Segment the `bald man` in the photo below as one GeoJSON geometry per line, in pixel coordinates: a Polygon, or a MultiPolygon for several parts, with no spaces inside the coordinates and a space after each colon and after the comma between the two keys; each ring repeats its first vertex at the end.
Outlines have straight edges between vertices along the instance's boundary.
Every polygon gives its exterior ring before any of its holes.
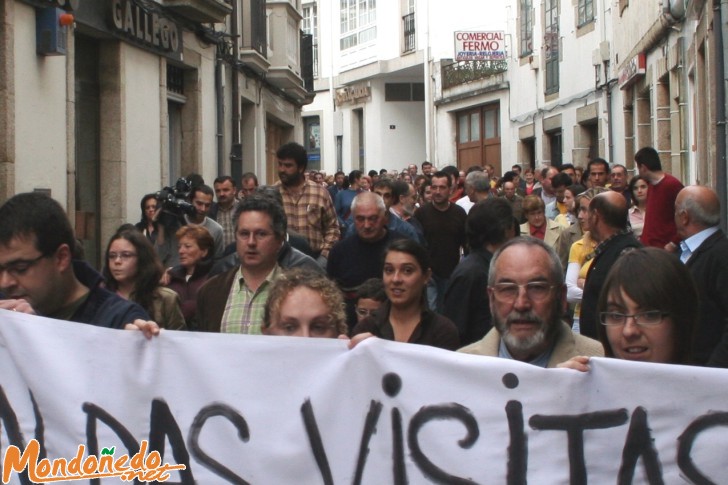
{"type": "Polygon", "coordinates": [[[697,285],[700,302],[700,313],[699,324],[695,332],[692,353],[695,364],[705,365],[715,357],[717,364],[728,366],[728,354],[725,345],[715,348],[721,339],[727,344],[726,325],[728,321],[728,238],[718,226],[720,219],[720,203],[717,194],[710,188],[703,186],[687,186],[678,193],[675,204],[675,221],[678,235],[680,239],[680,258],[690,270],[697,285]]]}
{"type": "Polygon", "coordinates": [[[610,269],[622,253],[630,248],[643,246],[633,235],[628,226],[628,208],[625,198],[619,193],[612,191],[597,194],[590,202],[587,215],[592,238],[598,243],[592,263],[588,271],[583,291],[580,319],[580,332],[586,336],[597,339],[597,327],[599,320],[596,309],[599,295],[610,269]]]}

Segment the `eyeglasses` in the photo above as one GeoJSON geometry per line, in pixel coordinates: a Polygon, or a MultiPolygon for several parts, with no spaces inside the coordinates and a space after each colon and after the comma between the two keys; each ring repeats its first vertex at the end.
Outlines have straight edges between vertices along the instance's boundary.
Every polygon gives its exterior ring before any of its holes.
{"type": "Polygon", "coordinates": [[[137,254],[132,252],[126,251],[122,251],[124,252],[115,253],[117,252],[112,252],[108,253],[108,260],[113,261],[120,259],[123,261],[127,261],[137,256],[137,254]]]}
{"type": "Polygon", "coordinates": [[[252,234],[254,241],[259,241],[264,240],[272,236],[273,234],[272,232],[263,230],[250,231],[246,230],[239,230],[238,234],[242,239],[246,240],[250,239],[252,234]]]}
{"type": "Polygon", "coordinates": [[[21,276],[25,274],[29,269],[46,256],[42,254],[35,258],[27,260],[17,260],[9,263],[5,265],[0,265],[0,274],[7,272],[10,276],[15,277],[21,276]]]}
{"type": "Polygon", "coordinates": [[[669,314],[656,310],[651,310],[630,315],[616,312],[602,312],[599,314],[601,323],[606,326],[623,326],[626,322],[628,317],[632,317],[636,325],[643,327],[649,327],[658,325],[662,322],[664,317],[669,315],[669,314]]]}
{"type": "Polygon", "coordinates": [[[355,311],[357,315],[364,318],[374,314],[375,311],[376,313],[376,309],[371,309],[361,308],[357,307],[355,311]]]}
{"type": "Polygon", "coordinates": [[[502,303],[513,303],[518,297],[521,288],[524,288],[528,299],[533,302],[541,302],[550,296],[552,290],[555,286],[545,282],[531,282],[521,285],[514,283],[499,283],[490,287],[496,299],[502,303]]]}

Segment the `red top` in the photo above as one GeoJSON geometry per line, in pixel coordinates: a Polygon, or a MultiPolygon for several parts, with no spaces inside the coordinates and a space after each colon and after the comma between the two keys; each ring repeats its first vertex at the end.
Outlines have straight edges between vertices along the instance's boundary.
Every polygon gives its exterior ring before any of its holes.
{"type": "Polygon", "coordinates": [[[683,187],[682,183],[672,175],[665,174],[663,178],[655,184],[649,186],[646,204],[643,231],[639,240],[646,246],[658,247],[662,249],[667,243],[672,242],[678,244],[680,240],[678,236],[674,218],[675,201],[679,192],[683,187]]]}

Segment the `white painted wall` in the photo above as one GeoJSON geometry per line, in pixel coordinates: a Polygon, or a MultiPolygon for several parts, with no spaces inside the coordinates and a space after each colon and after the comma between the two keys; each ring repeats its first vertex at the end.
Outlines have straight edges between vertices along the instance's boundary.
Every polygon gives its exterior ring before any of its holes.
{"type": "MultiPolygon", "coordinates": [[[[215,85],[215,47],[197,50],[201,55],[201,64],[197,72],[200,79],[200,90],[202,97],[199,108],[200,112],[201,146],[201,157],[202,175],[208,185],[212,186],[213,180],[218,176],[217,161],[217,131],[215,85]]],[[[229,148],[223,155],[229,166],[229,148]]],[[[231,110],[231,104],[225,104],[226,114],[231,110]]],[[[226,86],[225,90],[230,91],[230,86],[226,86]]]]}
{"type": "Polygon", "coordinates": [[[126,170],[126,220],[133,222],[137,220],[140,212],[139,205],[141,199],[145,194],[159,190],[162,186],[160,165],[167,162],[161,160],[160,98],[159,93],[160,79],[159,56],[122,43],[123,61],[125,67],[126,137],[125,141],[127,157],[126,170]]]}
{"type": "Polygon", "coordinates": [[[15,75],[15,169],[15,193],[31,191],[35,188],[50,188],[54,199],[66,207],[67,195],[66,78],[66,56],[40,56],[36,55],[35,18],[35,9],[19,2],[15,2],[15,41],[14,45],[15,75]]]}

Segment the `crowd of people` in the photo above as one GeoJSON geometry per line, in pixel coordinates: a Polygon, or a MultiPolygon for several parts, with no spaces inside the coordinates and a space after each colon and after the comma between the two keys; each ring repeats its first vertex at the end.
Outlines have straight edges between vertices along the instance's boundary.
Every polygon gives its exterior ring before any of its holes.
{"type": "Polygon", "coordinates": [[[658,363],[728,367],[728,294],[723,283],[728,277],[728,241],[720,227],[720,198],[705,186],[685,186],[663,170],[658,152],[648,146],[635,153],[633,177],[626,167],[596,157],[585,168],[567,164],[523,169],[517,163],[499,177],[493,165],[436,169],[429,161],[402,169],[328,174],[308,170],[305,148],[290,142],[277,150],[279,182],[261,187],[255,174],[245,173],[239,183],[230,176],[217,177],[210,188],[199,175],[188,177],[190,189],[183,204],[172,205],[154,193],[142,197],[140,222],[122,225],[108,242],[101,272],[83,261],[69,221],[59,203],[40,193],[17,194],[0,207],[0,309],[153,334],[163,329],[243,334],[346,338],[352,347],[365,338],[377,338],[522,361],[544,367],[564,366],[587,372],[591,355],[658,363]]]}

